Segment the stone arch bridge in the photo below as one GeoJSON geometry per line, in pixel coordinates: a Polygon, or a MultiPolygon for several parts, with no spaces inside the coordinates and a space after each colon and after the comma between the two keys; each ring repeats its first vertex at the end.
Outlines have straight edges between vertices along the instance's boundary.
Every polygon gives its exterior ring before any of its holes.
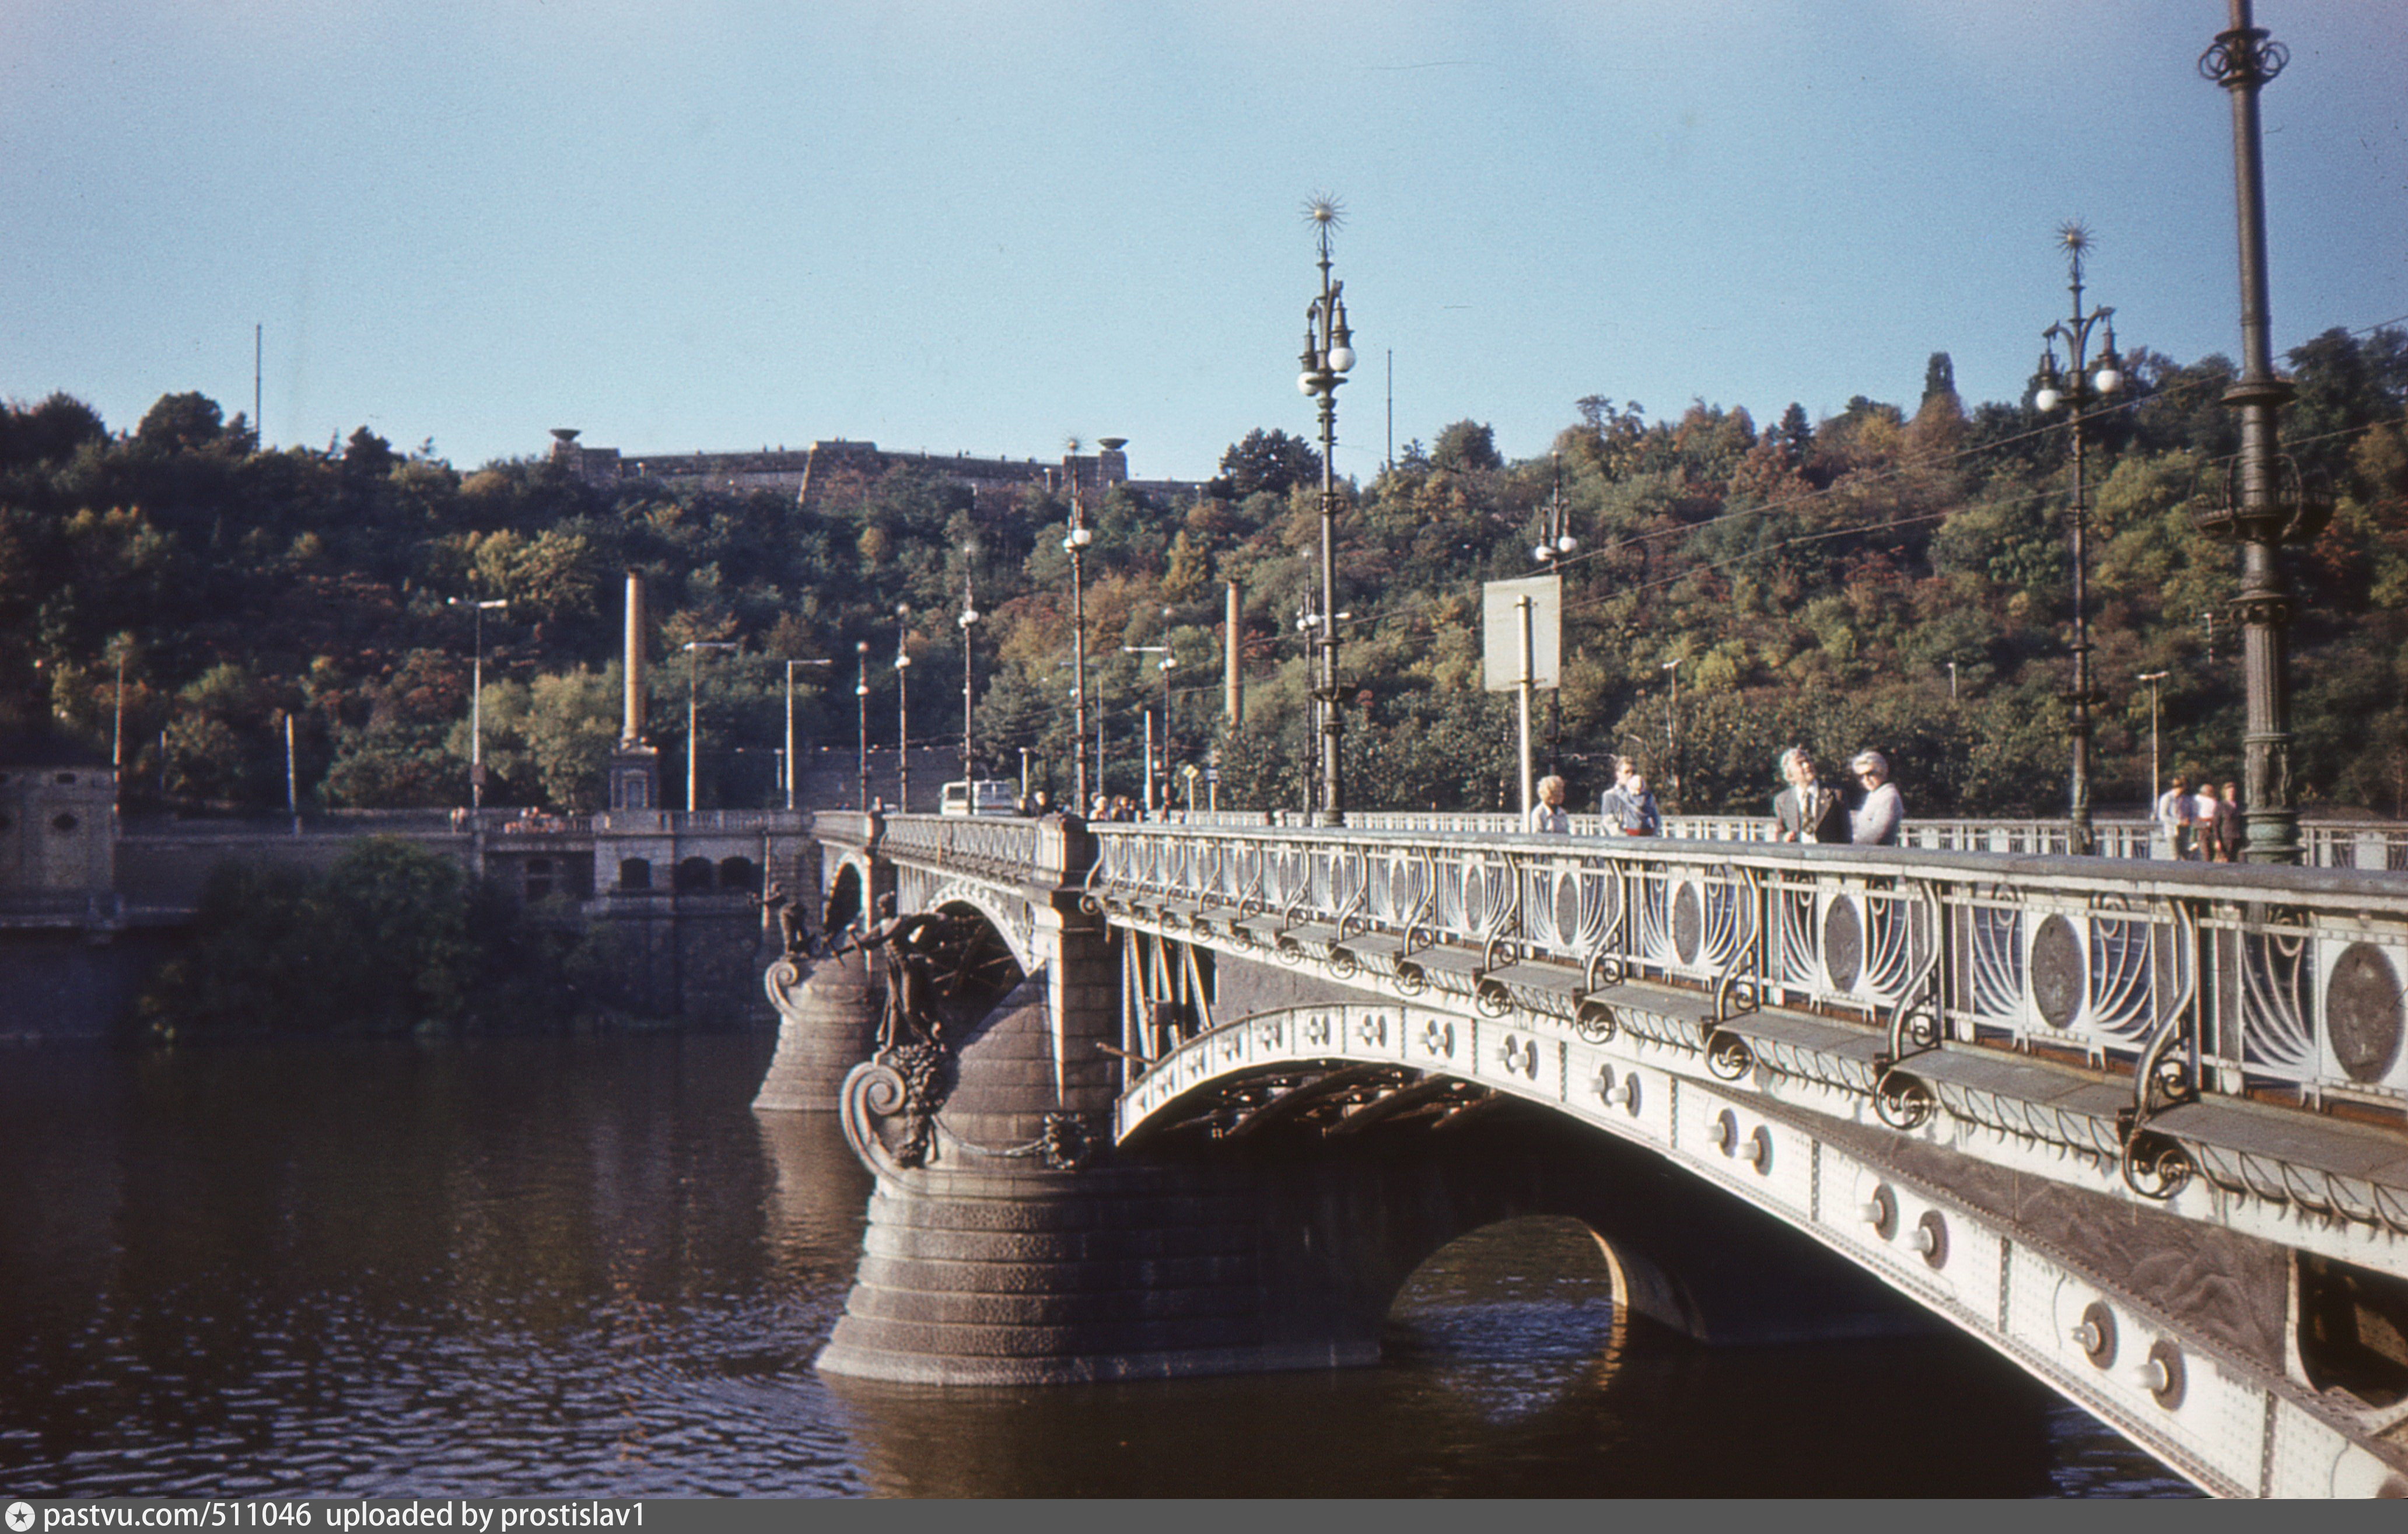
{"type": "Polygon", "coordinates": [[[1397,830],[820,815],[832,933],[894,895],[900,910],[950,915],[927,1036],[868,1058],[884,961],[857,954],[769,976],[787,1025],[764,1106],[835,1106],[877,1183],[857,1283],[819,1366],[831,1372],[939,1383],[1020,1383],[1368,1363],[1390,1299],[1419,1261],[1461,1233],[1517,1213],[1579,1217],[1610,1253],[1619,1303],[1711,1342],[1842,1336],[1896,1326],[1906,1301],[1975,1336],[2214,1494],[2402,1495],[2408,1473],[2408,882],[2382,873],[2017,854],[1397,830]]]}

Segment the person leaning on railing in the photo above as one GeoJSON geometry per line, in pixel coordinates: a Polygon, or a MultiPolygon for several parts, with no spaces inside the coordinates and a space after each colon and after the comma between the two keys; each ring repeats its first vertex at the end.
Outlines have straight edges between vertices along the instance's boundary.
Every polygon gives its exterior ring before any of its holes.
{"type": "Polygon", "coordinates": [[[1851,841],[1859,845],[1898,845],[1904,814],[1903,797],[1889,779],[1887,759],[1879,752],[1868,750],[1860,752],[1851,762],[1851,769],[1862,786],[1864,796],[1850,814],[1851,841]]]}
{"type": "Polygon", "coordinates": [[[1526,829],[1534,833],[1565,834],[1570,829],[1570,814],[1565,808],[1567,786],[1561,776],[1550,775],[1541,780],[1536,786],[1538,800],[1530,809],[1526,829]]]}

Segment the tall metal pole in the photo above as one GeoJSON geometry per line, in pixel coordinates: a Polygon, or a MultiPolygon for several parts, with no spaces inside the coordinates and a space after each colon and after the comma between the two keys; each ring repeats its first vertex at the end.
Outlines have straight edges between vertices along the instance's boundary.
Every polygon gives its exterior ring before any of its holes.
{"type": "Polygon", "coordinates": [[[2161,779],[2159,742],[2159,705],[2160,684],[2170,673],[2160,671],[2138,675],[2138,680],[2147,682],[2151,689],[2151,732],[2150,778],[2148,796],[2150,813],[2154,814],[2161,779]]]}
{"type": "MultiPolygon", "coordinates": [[[[472,667],[471,724],[472,727],[470,783],[472,810],[480,809],[485,777],[481,755],[481,691],[482,618],[485,610],[504,609],[508,604],[504,598],[470,602],[474,618],[474,638],[472,667]]],[[[458,606],[464,599],[453,596],[447,605],[458,606]]],[[[630,627],[635,623],[631,607],[630,627]]]]}
{"type": "Polygon", "coordinates": [[[2287,644],[2292,601],[2278,552],[2282,542],[2312,539],[2330,514],[2330,505],[2306,498],[2280,455],[2276,414],[2294,389],[2273,372],[2271,349],[2258,93],[2288,62],[2287,50],[2253,23],[2250,0],[2229,0],[2229,24],[2200,60],[2201,75],[2229,90],[2231,103],[2243,348],[2243,373],[2222,397],[2240,412],[2240,452],[2232,492],[2225,508],[2198,518],[2206,532],[2235,540],[2242,550],[2241,584],[2234,609],[2242,628],[2247,722],[2243,738],[2245,861],[2297,864],[2301,858],[2292,769],[2287,644]]]}
{"type": "Polygon", "coordinates": [[[484,604],[476,604],[474,656],[472,663],[472,752],[470,778],[472,810],[480,810],[485,775],[481,760],[481,625],[484,604]]]}
{"type": "Polygon", "coordinates": [[[856,646],[857,678],[855,689],[859,717],[856,810],[867,811],[869,806],[867,744],[867,700],[869,691],[867,680],[867,657],[869,647],[867,640],[858,640],[856,646]]]}
{"type": "MultiPolygon", "coordinates": [[[[1534,562],[1543,568],[1560,571],[1559,561],[1572,552],[1578,546],[1578,539],[1570,534],[1562,498],[1560,453],[1554,454],[1554,484],[1539,543],[1533,549],[1534,562]]],[[[1561,685],[1550,690],[1549,772],[1560,773],[1561,711],[1561,685]]]]}
{"type": "MultiPolygon", "coordinates": [[[[1084,525],[1082,501],[1079,482],[1072,479],[1070,524],[1063,544],[1070,556],[1073,589],[1072,593],[1073,690],[1074,723],[1072,743],[1074,780],[1072,813],[1084,817],[1091,808],[1085,743],[1087,710],[1085,633],[1083,616],[1083,552],[1094,537],[1084,525]]],[[[1102,763],[1099,715],[1096,786],[1100,792],[1102,763]]]]}
{"type": "Polygon", "coordinates": [[[1320,533],[1322,626],[1318,635],[1319,671],[1314,691],[1320,706],[1319,809],[1314,818],[1319,824],[1343,824],[1342,712],[1339,706],[1339,642],[1336,631],[1335,529],[1338,503],[1334,466],[1335,392],[1354,362],[1342,298],[1342,283],[1331,280],[1330,237],[1341,215],[1334,199],[1318,195],[1308,206],[1308,218],[1316,227],[1321,291],[1308,309],[1308,326],[1298,386],[1317,398],[1322,448],[1322,476],[1320,533]]]}
{"type": "Polygon", "coordinates": [[[790,810],[795,809],[797,774],[794,700],[794,671],[798,667],[824,667],[833,669],[834,660],[825,658],[785,661],[785,727],[784,769],[785,806],[790,810]]]}
{"type": "Polygon", "coordinates": [[[2120,390],[2122,363],[2114,346],[2111,308],[2096,307],[2085,313],[2083,266],[2090,235],[2079,222],[2062,225],[2058,238],[2068,256],[2071,316],[2048,327],[2034,403],[2043,414],[2065,403],[2070,416],[2071,497],[2069,512],[2072,612],[2072,682],[2066,695],[2070,705],[2071,767],[2069,847],[2077,855],[2093,850],[2091,772],[2094,707],[2104,699],[2093,683],[2087,618],[2087,540],[2086,422],[2100,400],[2120,390]],[[2105,323],[2105,348],[2094,375],[2086,349],[2093,328],[2105,323]],[[2068,349],[2071,372],[2060,375],[2054,347],[2061,339],[2068,349]]]}
{"type": "Polygon", "coordinates": [[[696,809],[697,765],[699,753],[698,713],[696,677],[702,652],[712,650],[733,651],[739,647],[732,641],[688,641],[683,648],[688,656],[689,703],[686,738],[686,810],[691,815],[696,809]]]}
{"type": "Polygon", "coordinates": [[[965,791],[968,811],[976,814],[973,763],[973,670],[972,630],[981,616],[975,608],[970,578],[966,567],[964,608],[959,619],[964,642],[963,714],[962,753],[965,791]]]}
{"type": "Polygon", "coordinates": [[[294,720],[291,711],[286,710],[283,721],[284,738],[287,773],[288,807],[294,836],[298,837],[302,831],[297,807],[297,780],[295,759],[294,720]]]}
{"type": "Polygon", "coordinates": [[[909,813],[909,730],[908,675],[910,659],[908,651],[909,604],[897,604],[898,647],[896,663],[898,691],[898,793],[897,812],[909,813]]]}
{"type": "Polygon", "coordinates": [[[1175,657],[1167,648],[1158,667],[1161,675],[1163,695],[1161,749],[1160,753],[1161,804],[1166,812],[1170,807],[1170,788],[1173,717],[1172,672],[1176,665],[1175,657]]]}
{"type": "Polygon", "coordinates": [[[1677,728],[1678,668],[1683,659],[1675,659],[1661,664],[1670,678],[1667,712],[1668,761],[1666,765],[1670,789],[1675,801],[1680,799],[1681,779],[1677,728]]]}
{"type": "Polygon", "coordinates": [[[1534,799],[1531,720],[1535,667],[1532,602],[1526,595],[1515,598],[1519,659],[1518,697],[1520,796],[1523,828],[1529,829],[1529,817],[1534,799]]]}

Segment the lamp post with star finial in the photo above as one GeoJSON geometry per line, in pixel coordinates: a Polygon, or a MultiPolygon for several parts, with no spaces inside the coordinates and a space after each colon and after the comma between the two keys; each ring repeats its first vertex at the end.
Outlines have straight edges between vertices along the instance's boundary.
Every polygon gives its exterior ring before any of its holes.
{"type": "Polygon", "coordinates": [[[1331,280],[1331,234],[1342,221],[1342,208],[1334,197],[1323,193],[1309,199],[1304,214],[1316,232],[1321,291],[1309,306],[1298,387],[1303,394],[1317,398],[1321,437],[1322,476],[1320,532],[1321,596],[1318,640],[1319,673],[1313,689],[1320,714],[1319,804],[1314,822],[1326,826],[1343,824],[1342,711],[1340,708],[1334,549],[1338,495],[1334,472],[1335,393],[1355,362],[1340,281],[1331,280]]]}

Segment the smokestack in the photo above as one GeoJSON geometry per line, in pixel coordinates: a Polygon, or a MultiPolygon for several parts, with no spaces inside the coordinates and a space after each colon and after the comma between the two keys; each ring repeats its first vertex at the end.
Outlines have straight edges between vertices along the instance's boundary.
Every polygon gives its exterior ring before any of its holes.
{"type": "Polygon", "coordinates": [[[1243,723],[1244,694],[1240,660],[1240,645],[1242,630],[1242,592],[1239,583],[1233,581],[1227,583],[1225,626],[1225,703],[1226,721],[1231,731],[1240,728],[1243,723]]]}
{"type": "Polygon", "coordinates": [[[645,638],[641,578],[638,570],[629,569],[626,576],[624,630],[624,681],[622,750],[632,750],[642,743],[644,722],[644,689],[643,667],[645,638]]]}

